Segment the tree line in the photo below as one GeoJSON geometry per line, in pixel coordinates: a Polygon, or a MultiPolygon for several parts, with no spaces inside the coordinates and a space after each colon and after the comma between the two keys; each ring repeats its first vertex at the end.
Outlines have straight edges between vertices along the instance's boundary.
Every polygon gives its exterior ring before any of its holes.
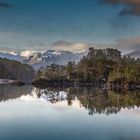
{"type": "Polygon", "coordinates": [[[11,60],[0,58],[0,79],[5,79],[18,80],[25,83],[31,83],[34,77],[34,69],[30,66],[26,64],[23,64],[19,62],[11,60]]]}
{"type": "Polygon", "coordinates": [[[57,65],[53,64],[44,68],[41,68],[36,74],[36,80],[53,81],[57,81],[86,82],[109,83],[108,82],[123,84],[126,83],[140,83],[140,59],[131,58],[130,56],[122,56],[120,51],[116,49],[109,48],[105,49],[99,49],[89,48],[89,52],[87,56],[85,56],[77,63],[73,62],[69,62],[66,66],[57,65]]]}

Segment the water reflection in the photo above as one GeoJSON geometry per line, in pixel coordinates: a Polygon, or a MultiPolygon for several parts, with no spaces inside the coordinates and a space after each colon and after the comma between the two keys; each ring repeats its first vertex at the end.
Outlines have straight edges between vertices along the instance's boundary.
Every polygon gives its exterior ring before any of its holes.
{"type": "Polygon", "coordinates": [[[21,87],[9,85],[0,85],[0,102],[9,100],[18,98],[23,95],[27,95],[27,94],[31,93],[33,87],[31,86],[23,86],[21,87]]]}
{"type": "Polygon", "coordinates": [[[0,101],[6,101],[10,99],[14,99],[17,98],[24,101],[44,101],[49,102],[53,104],[56,104],[63,101],[66,101],[69,106],[73,105],[73,102],[78,101],[79,103],[79,107],[83,107],[87,110],[88,110],[89,115],[97,114],[105,114],[107,115],[112,114],[116,114],[124,108],[131,109],[135,107],[139,107],[140,105],[140,92],[138,91],[128,91],[127,93],[123,93],[111,91],[103,90],[104,89],[86,88],[75,88],[59,89],[55,89],[49,88],[45,89],[41,89],[30,86],[17,87],[15,86],[6,86],[2,85],[4,86],[0,86],[0,101]]]}
{"type": "Polygon", "coordinates": [[[66,100],[68,105],[72,105],[75,100],[78,100],[80,103],[79,107],[80,105],[89,111],[89,115],[92,115],[96,113],[103,114],[107,114],[107,115],[111,114],[115,114],[119,112],[120,110],[124,108],[131,109],[135,107],[139,107],[140,105],[140,92],[138,91],[128,91],[128,92],[123,94],[123,93],[111,91],[103,90],[104,89],[86,88],[70,88],[66,89],[38,89],[36,90],[36,94],[38,94],[38,98],[42,98],[42,97],[48,101],[49,101],[52,103],[56,103],[61,101],[66,100]]]}
{"type": "Polygon", "coordinates": [[[140,107],[139,109],[140,101],[140,94],[138,91],[132,92],[123,93],[103,90],[99,89],[85,88],[78,88],[56,89],[46,88],[48,89],[41,89],[30,86],[19,87],[13,86],[0,86],[0,125],[0,140],[47,140],[45,139],[54,140],[140,140],[140,132],[139,134],[140,126],[140,107]]]}

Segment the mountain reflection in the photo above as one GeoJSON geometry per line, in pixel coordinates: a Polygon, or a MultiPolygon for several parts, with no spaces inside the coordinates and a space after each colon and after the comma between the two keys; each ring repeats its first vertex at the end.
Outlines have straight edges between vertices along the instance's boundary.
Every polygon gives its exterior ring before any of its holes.
{"type": "Polygon", "coordinates": [[[59,102],[65,100],[67,100],[67,104],[70,105],[74,104],[73,103],[73,101],[77,100],[80,102],[80,106],[84,107],[85,109],[89,111],[89,115],[92,115],[96,113],[103,114],[107,114],[107,115],[111,114],[115,114],[119,112],[122,108],[126,108],[130,109],[135,107],[139,107],[140,105],[140,92],[138,91],[128,91],[124,93],[112,91],[102,90],[104,89],[85,88],[70,88],[66,89],[42,89],[38,90],[38,94],[41,95],[43,94],[41,93],[45,93],[47,100],[51,101],[53,103],[59,102]]]}
{"type": "Polygon", "coordinates": [[[80,104],[79,106],[84,107],[89,113],[89,115],[92,115],[96,113],[109,115],[110,114],[114,114],[118,113],[121,109],[126,108],[130,109],[135,107],[139,107],[140,105],[140,92],[138,91],[128,91],[124,93],[112,91],[102,90],[104,89],[86,88],[77,88],[57,89],[47,88],[43,89],[35,88],[31,86],[15,87],[17,86],[0,86],[0,101],[4,101],[17,98],[26,101],[44,101],[49,102],[53,104],[57,104],[58,102],[67,101],[67,103],[70,107],[72,105],[74,101],[78,100],[80,104]]]}

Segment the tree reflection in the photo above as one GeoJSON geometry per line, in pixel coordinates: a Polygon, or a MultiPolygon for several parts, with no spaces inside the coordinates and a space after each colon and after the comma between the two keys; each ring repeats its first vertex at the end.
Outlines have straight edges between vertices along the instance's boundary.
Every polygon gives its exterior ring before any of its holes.
{"type": "Polygon", "coordinates": [[[58,89],[57,90],[55,89],[51,89],[51,90],[47,88],[48,89],[41,89],[37,88],[37,90],[35,87],[35,91],[39,99],[40,98],[44,100],[49,101],[54,104],[55,103],[65,100],[66,100],[67,96],[67,93],[66,92],[62,90],[62,91],[58,89]]]}
{"type": "Polygon", "coordinates": [[[74,94],[74,89],[70,89],[69,92],[68,96],[73,96],[75,95],[78,99],[83,107],[85,107],[85,109],[89,110],[89,115],[92,115],[96,113],[102,114],[106,114],[108,115],[113,113],[115,114],[121,110],[122,108],[126,108],[130,109],[135,107],[135,106],[139,107],[140,105],[140,92],[136,91],[130,92],[129,90],[128,92],[124,94],[117,92],[104,90],[102,89],[93,89],[89,88],[84,89],[83,88],[79,88],[75,89],[75,93],[74,94]]]}
{"type": "Polygon", "coordinates": [[[11,85],[0,85],[0,102],[10,100],[11,99],[15,99],[21,97],[19,96],[30,94],[32,90],[32,86],[24,86],[20,87],[11,85]]]}
{"type": "Polygon", "coordinates": [[[130,109],[135,107],[135,106],[139,107],[140,105],[140,92],[138,91],[128,91],[124,93],[123,93],[119,91],[108,91],[104,89],[88,88],[80,88],[76,87],[78,88],[57,89],[48,89],[50,88],[44,89],[40,89],[41,92],[38,93],[44,92],[50,99],[49,101],[52,103],[56,103],[65,100],[67,100],[68,105],[72,105],[73,101],[76,99],[78,99],[80,103],[80,106],[84,107],[85,109],[89,111],[89,115],[92,115],[96,113],[109,115],[110,114],[115,114],[119,112],[122,108],[126,108],[130,109]],[[63,90],[63,95],[62,93],[63,90]],[[64,98],[65,97],[67,98],[64,98]]]}
{"type": "Polygon", "coordinates": [[[30,96],[34,98],[43,100],[48,101],[54,104],[55,104],[59,102],[66,101],[69,106],[73,105],[73,102],[78,100],[80,104],[79,107],[84,107],[89,113],[89,115],[92,115],[96,113],[109,115],[110,114],[114,114],[118,113],[121,109],[126,108],[130,109],[135,107],[139,107],[140,105],[140,91],[129,91],[125,92],[115,91],[108,91],[104,89],[88,88],[64,88],[66,89],[60,88],[46,88],[42,89],[38,88],[34,88],[31,86],[25,86],[21,87],[6,85],[8,86],[1,85],[0,88],[0,102],[2,101],[6,101],[6,100],[18,98],[24,95],[30,96]]]}

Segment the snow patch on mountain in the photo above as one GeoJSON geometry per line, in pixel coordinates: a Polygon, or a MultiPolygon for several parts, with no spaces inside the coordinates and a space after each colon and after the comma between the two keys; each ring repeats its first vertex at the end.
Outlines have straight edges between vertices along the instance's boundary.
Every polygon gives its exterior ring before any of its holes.
{"type": "Polygon", "coordinates": [[[0,57],[2,58],[6,58],[12,60],[20,61],[20,62],[28,64],[34,67],[36,71],[37,70],[41,68],[41,67],[45,67],[50,65],[53,64],[62,65],[66,65],[69,61],[73,61],[77,62],[81,60],[79,59],[82,59],[82,57],[87,55],[88,51],[84,50],[78,52],[62,51],[52,50],[48,50],[40,52],[28,50],[25,51],[17,52],[4,53],[0,53],[0,57]]]}
{"type": "Polygon", "coordinates": [[[25,58],[23,57],[19,54],[14,52],[8,53],[1,53],[0,51],[0,58],[4,58],[12,60],[14,60],[22,62],[25,58]]]}
{"type": "Polygon", "coordinates": [[[36,51],[26,50],[27,51],[22,51],[20,54],[21,56],[26,58],[34,54],[36,51]]]}
{"type": "Polygon", "coordinates": [[[62,65],[66,65],[69,61],[73,61],[77,62],[81,60],[79,59],[82,59],[83,56],[87,55],[88,52],[85,50],[80,52],[76,52],[62,51],[50,50],[46,50],[48,51],[41,52],[37,52],[28,57],[25,61],[24,59],[24,63],[26,63],[33,66],[36,69],[34,70],[38,70],[39,68],[48,66],[52,64],[62,65]]]}
{"type": "Polygon", "coordinates": [[[128,56],[136,58],[140,58],[140,46],[136,46],[136,47],[128,51],[127,52],[126,54],[125,52],[125,56],[128,56]]]}

